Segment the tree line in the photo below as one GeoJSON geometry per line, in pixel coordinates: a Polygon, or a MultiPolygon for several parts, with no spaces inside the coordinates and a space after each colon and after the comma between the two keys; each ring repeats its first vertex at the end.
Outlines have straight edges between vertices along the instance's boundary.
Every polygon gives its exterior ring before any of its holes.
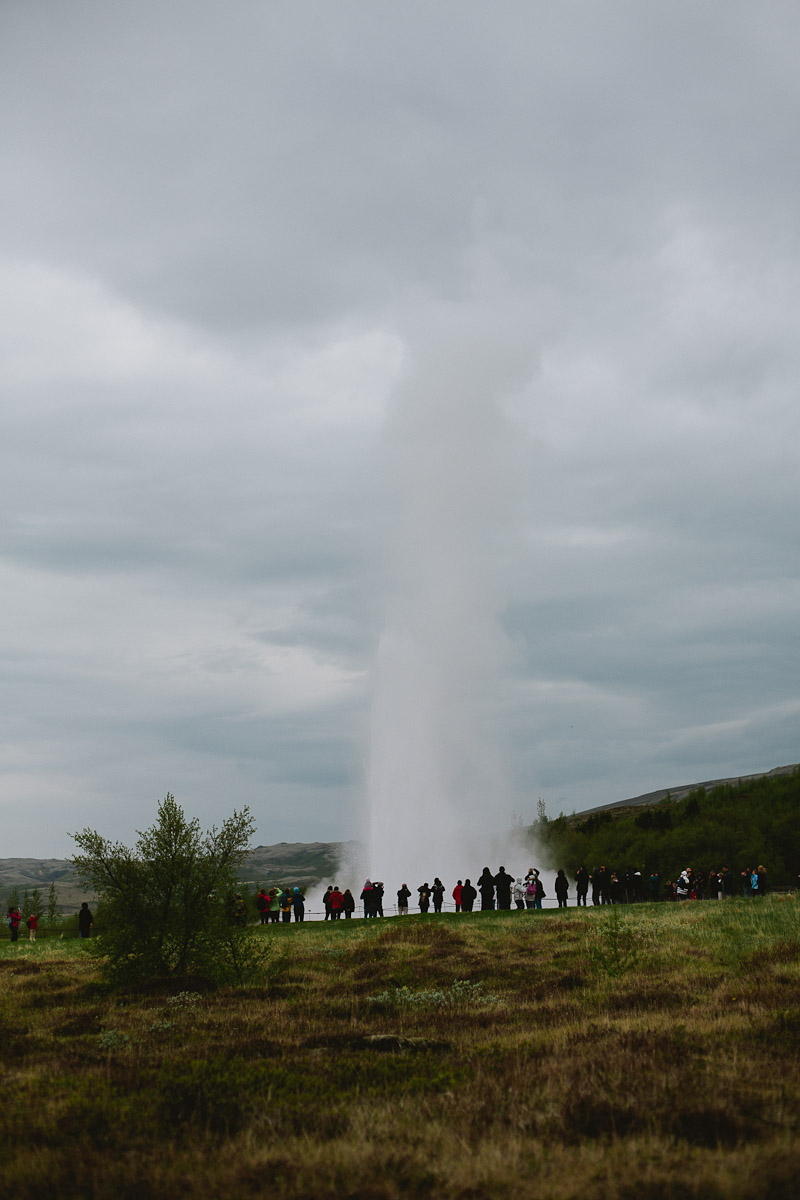
{"type": "Polygon", "coordinates": [[[638,810],[594,812],[582,819],[580,813],[549,820],[540,807],[538,820],[528,827],[529,836],[552,868],[563,867],[571,874],[582,864],[612,863],[636,867],[647,874],[657,870],[663,878],[676,878],[688,863],[704,872],[729,867],[732,871],[763,863],[770,886],[796,886],[800,872],[800,770],[791,774],[725,784],[709,790],[699,787],[678,803],[668,799],[638,810]]]}

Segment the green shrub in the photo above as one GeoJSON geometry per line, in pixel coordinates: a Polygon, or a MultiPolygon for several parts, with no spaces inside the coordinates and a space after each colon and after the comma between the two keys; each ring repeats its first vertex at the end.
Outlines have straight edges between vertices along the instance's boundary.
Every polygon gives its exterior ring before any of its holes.
{"type": "Polygon", "coordinates": [[[158,806],[158,819],[152,828],[140,834],[134,850],[109,841],[89,828],[73,836],[81,852],[72,859],[78,875],[98,896],[103,916],[102,933],[92,941],[92,949],[103,956],[103,973],[115,984],[132,985],[160,977],[198,975],[213,983],[243,981],[252,969],[257,944],[251,935],[230,921],[230,900],[237,890],[236,873],[247,850],[254,823],[247,809],[235,813],[219,828],[202,835],[198,820],[188,820],[170,793],[158,806]]]}

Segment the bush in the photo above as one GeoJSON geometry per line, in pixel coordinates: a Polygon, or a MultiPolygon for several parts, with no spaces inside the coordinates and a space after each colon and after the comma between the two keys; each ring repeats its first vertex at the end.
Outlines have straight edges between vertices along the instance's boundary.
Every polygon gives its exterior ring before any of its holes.
{"type": "Polygon", "coordinates": [[[237,888],[236,873],[248,848],[254,825],[248,809],[236,812],[217,829],[202,834],[197,819],[189,821],[170,793],[158,807],[158,818],[152,828],[140,834],[134,850],[109,841],[90,829],[72,835],[81,852],[72,860],[79,877],[98,895],[104,931],[93,941],[92,948],[104,957],[103,973],[111,982],[129,985],[167,976],[181,978],[198,976],[215,983],[240,981],[250,972],[253,946],[252,935],[230,923],[230,900],[237,888]]]}

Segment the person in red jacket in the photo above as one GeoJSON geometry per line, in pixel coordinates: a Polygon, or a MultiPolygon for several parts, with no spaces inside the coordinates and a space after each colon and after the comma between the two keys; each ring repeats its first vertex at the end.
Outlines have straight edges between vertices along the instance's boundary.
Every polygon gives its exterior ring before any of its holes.
{"type": "Polygon", "coordinates": [[[343,893],[339,890],[337,885],[335,885],[329,896],[329,902],[331,913],[331,919],[336,920],[340,919],[343,907],[344,900],[343,893]]]}
{"type": "Polygon", "coordinates": [[[455,912],[461,912],[462,888],[462,881],[459,879],[452,892],[452,894],[455,904],[455,912]]]}
{"type": "Polygon", "coordinates": [[[21,913],[18,907],[12,906],[8,910],[7,924],[10,930],[10,937],[12,942],[18,941],[18,932],[21,919],[21,913]]]}
{"type": "Polygon", "coordinates": [[[29,932],[29,941],[36,941],[36,933],[38,925],[38,914],[31,913],[27,920],[27,925],[29,932]]]}

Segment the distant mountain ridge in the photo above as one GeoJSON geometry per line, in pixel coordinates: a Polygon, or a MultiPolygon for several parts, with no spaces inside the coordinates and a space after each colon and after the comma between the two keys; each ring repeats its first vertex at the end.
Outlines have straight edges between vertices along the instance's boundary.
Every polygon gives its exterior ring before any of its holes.
{"type": "MultiPolygon", "coordinates": [[[[290,884],[300,886],[310,886],[334,876],[341,862],[358,844],[354,842],[314,843],[282,843],[252,848],[243,865],[241,882],[246,885],[290,884]]],[[[46,904],[51,883],[55,884],[59,910],[76,908],[90,894],[79,884],[70,861],[65,859],[0,858],[0,902],[4,901],[10,891],[15,887],[21,896],[38,888],[46,904]]]]}

